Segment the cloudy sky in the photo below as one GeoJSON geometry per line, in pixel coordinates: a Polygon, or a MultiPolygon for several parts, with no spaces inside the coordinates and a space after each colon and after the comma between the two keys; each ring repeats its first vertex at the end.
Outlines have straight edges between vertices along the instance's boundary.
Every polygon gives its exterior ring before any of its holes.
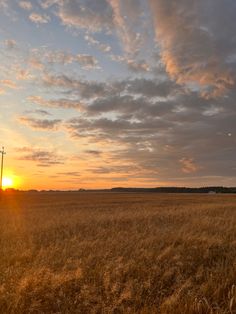
{"type": "Polygon", "coordinates": [[[139,186],[150,187],[172,185],[183,186],[236,185],[236,0],[48,0],[21,1],[16,0],[0,0],[0,51],[1,55],[0,74],[0,118],[1,144],[7,149],[5,174],[16,178],[21,188],[58,189],[97,188],[120,186],[139,186]]]}

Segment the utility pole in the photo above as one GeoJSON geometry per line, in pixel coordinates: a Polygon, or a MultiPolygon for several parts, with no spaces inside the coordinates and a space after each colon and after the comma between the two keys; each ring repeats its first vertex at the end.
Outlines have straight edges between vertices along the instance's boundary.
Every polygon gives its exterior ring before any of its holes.
{"type": "Polygon", "coordinates": [[[3,146],[1,152],[0,150],[1,158],[1,179],[0,186],[0,190],[2,190],[2,185],[3,181],[2,183],[3,179],[3,167],[4,155],[7,153],[4,151],[4,147],[3,146]]]}

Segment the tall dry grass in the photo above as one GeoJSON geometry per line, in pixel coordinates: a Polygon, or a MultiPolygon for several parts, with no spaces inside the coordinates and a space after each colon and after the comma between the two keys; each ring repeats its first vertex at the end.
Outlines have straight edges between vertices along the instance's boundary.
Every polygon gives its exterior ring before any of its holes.
{"type": "Polygon", "coordinates": [[[170,314],[221,313],[236,313],[236,195],[189,195],[73,193],[48,193],[31,195],[8,195],[0,200],[0,313],[153,313],[170,314]]]}

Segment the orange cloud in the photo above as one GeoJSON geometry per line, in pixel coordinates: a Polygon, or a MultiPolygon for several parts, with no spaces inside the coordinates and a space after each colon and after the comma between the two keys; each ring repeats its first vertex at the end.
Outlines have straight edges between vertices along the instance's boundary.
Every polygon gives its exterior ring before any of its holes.
{"type": "Polygon", "coordinates": [[[114,24],[117,28],[117,32],[122,42],[124,50],[126,53],[133,54],[137,51],[140,43],[140,39],[139,34],[134,31],[134,25],[133,25],[138,17],[138,14],[136,10],[135,15],[132,9],[136,6],[138,6],[138,1],[134,2],[135,1],[130,0],[126,2],[123,2],[119,0],[108,0],[108,1],[111,6],[113,10],[113,16],[114,24]]]}
{"type": "Polygon", "coordinates": [[[5,79],[4,80],[0,80],[0,84],[1,84],[5,87],[13,89],[16,89],[17,88],[16,84],[11,80],[5,79]]]}
{"type": "Polygon", "coordinates": [[[182,171],[185,173],[193,173],[197,171],[198,169],[198,168],[193,159],[194,158],[185,158],[185,157],[179,160],[179,161],[182,166],[182,171]]]}
{"type": "MultiPolygon", "coordinates": [[[[191,1],[183,0],[177,1],[155,0],[149,0],[153,17],[155,27],[156,39],[160,46],[161,50],[161,57],[167,71],[171,78],[176,80],[179,84],[186,84],[193,83],[197,84],[202,91],[202,96],[207,97],[212,96],[216,97],[225,93],[226,90],[233,87],[235,83],[235,75],[231,69],[227,59],[235,50],[235,46],[225,44],[220,36],[220,19],[217,24],[212,22],[212,17],[205,13],[206,7],[205,1],[191,1]]],[[[212,7],[218,14],[221,20],[220,10],[226,10],[231,9],[229,5],[223,5],[219,2],[212,2],[212,7]]],[[[232,17],[229,16],[228,29],[232,29],[232,33],[230,36],[234,33],[232,21],[232,17]]]]}

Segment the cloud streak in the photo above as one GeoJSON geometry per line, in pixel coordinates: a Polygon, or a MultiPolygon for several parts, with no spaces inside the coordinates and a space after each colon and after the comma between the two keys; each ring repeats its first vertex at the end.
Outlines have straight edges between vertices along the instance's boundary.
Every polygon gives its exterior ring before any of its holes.
{"type": "Polygon", "coordinates": [[[71,109],[84,110],[84,107],[82,103],[78,100],[63,99],[53,100],[46,100],[39,96],[30,96],[28,99],[29,102],[32,103],[42,106],[50,107],[52,108],[56,108],[71,109]]]}
{"type": "Polygon", "coordinates": [[[112,11],[110,7],[105,0],[63,0],[58,3],[58,15],[61,20],[65,25],[74,27],[78,28],[87,29],[93,32],[96,32],[100,30],[104,29],[108,30],[113,23],[112,16],[112,11]]]}
{"type": "Polygon", "coordinates": [[[30,117],[25,117],[23,116],[18,118],[18,121],[23,124],[37,130],[57,130],[59,125],[60,125],[61,121],[60,119],[55,119],[51,120],[45,119],[38,119],[30,117]]]}
{"type": "Polygon", "coordinates": [[[34,23],[37,24],[46,24],[50,21],[50,17],[49,16],[44,14],[45,15],[42,15],[38,13],[33,12],[33,14],[32,12],[29,16],[29,20],[34,23]]]}
{"type": "Polygon", "coordinates": [[[25,148],[18,149],[18,152],[23,153],[19,158],[21,160],[32,162],[36,163],[37,166],[42,167],[48,167],[60,165],[64,163],[63,158],[56,153],[51,151],[48,151],[37,148],[23,147],[25,148]]]}

